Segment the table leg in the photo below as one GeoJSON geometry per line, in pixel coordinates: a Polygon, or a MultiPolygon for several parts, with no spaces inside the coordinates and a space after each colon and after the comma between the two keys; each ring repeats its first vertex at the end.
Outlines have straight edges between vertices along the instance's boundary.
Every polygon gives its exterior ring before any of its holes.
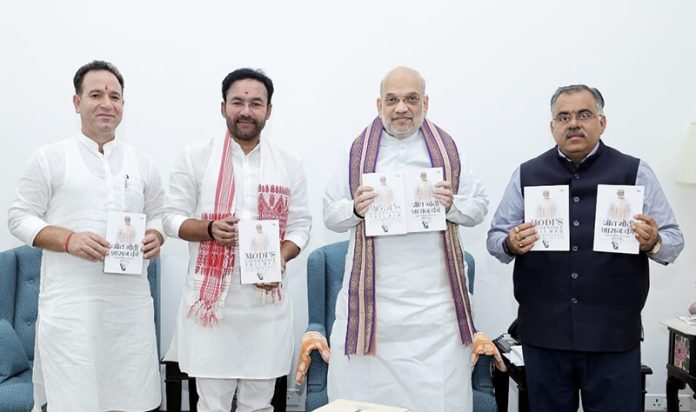
{"type": "Polygon", "coordinates": [[[679,390],[684,389],[686,386],[685,382],[673,376],[668,376],[666,386],[667,410],[669,412],[679,412],[679,407],[678,394],[679,390]]]}
{"type": "Polygon", "coordinates": [[[181,377],[180,379],[181,372],[176,363],[165,362],[165,381],[166,391],[167,411],[180,412],[181,410],[181,377]]]}
{"type": "Polygon", "coordinates": [[[189,408],[190,412],[197,412],[197,405],[199,398],[197,391],[196,383],[195,378],[189,377],[188,380],[189,403],[189,408]]]}
{"type": "Polygon", "coordinates": [[[508,374],[499,370],[495,367],[493,375],[493,380],[496,404],[497,404],[497,412],[508,412],[508,402],[509,380],[510,378],[508,374]]]}

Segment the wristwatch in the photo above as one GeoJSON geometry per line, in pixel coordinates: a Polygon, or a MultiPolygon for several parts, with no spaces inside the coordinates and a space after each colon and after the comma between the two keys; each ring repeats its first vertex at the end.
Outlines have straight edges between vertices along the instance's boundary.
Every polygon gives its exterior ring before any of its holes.
{"type": "Polygon", "coordinates": [[[646,253],[650,254],[655,254],[660,251],[661,245],[661,238],[659,234],[658,233],[658,238],[655,244],[651,250],[646,253]]]}

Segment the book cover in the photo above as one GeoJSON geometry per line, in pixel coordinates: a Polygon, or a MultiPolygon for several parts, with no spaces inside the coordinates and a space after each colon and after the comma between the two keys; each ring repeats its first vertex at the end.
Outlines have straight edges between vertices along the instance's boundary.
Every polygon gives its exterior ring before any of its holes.
{"type": "Polygon", "coordinates": [[[443,181],[443,171],[441,167],[436,168],[410,169],[404,173],[405,190],[406,200],[406,220],[408,232],[444,231],[446,228],[445,207],[433,195],[433,190],[435,183],[443,181]]]}
{"type": "Polygon", "coordinates": [[[370,173],[362,175],[362,184],[373,188],[377,196],[369,208],[365,216],[366,236],[381,236],[401,234],[407,233],[405,213],[404,179],[402,173],[397,172],[395,173],[370,173]]]}
{"type": "Polygon", "coordinates": [[[239,239],[239,250],[241,284],[251,284],[275,282],[282,282],[279,228],[279,220],[251,220],[251,221],[238,221],[239,239]]]}
{"type": "Polygon", "coordinates": [[[112,245],[104,260],[104,273],[121,274],[142,275],[144,270],[143,260],[143,255],[141,250],[146,228],[146,214],[138,213],[113,211],[109,211],[107,217],[106,240],[112,245]]]}
{"type": "Polygon", "coordinates": [[[639,254],[639,244],[631,228],[635,220],[633,216],[642,212],[644,195],[644,187],[627,185],[598,185],[595,221],[594,241],[593,250],[602,252],[635,254],[639,254]]]}
{"type": "Polygon", "coordinates": [[[524,191],[524,210],[525,222],[533,222],[540,237],[530,251],[569,251],[569,188],[566,184],[556,186],[525,186],[524,191]]]}

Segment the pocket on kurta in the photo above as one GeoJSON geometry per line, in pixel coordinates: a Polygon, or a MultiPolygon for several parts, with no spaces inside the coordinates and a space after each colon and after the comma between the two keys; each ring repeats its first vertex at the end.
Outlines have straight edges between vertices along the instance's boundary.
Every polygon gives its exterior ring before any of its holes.
{"type": "Polygon", "coordinates": [[[132,178],[128,179],[128,183],[123,192],[122,205],[123,211],[141,213],[144,209],[144,184],[141,180],[132,178]]]}

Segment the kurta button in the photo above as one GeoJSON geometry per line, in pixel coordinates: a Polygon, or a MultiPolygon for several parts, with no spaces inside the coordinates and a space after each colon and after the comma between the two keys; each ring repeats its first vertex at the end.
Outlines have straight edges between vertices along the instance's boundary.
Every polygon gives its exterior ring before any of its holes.
{"type": "Polygon", "coordinates": [[[26,324],[27,326],[31,326],[32,322],[31,321],[27,321],[26,324]]]}
{"type": "Polygon", "coordinates": [[[578,196],[575,196],[573,199],[574,202],[577,203],[581,200],[580,199],[578,196]]]}
{"type": "Polygon", "coordinates": [[[571,298],[571,302],[574,304],[577,304],[578,302],[579,301],[575,298],[571,298]]]}
{"type": "Polygon", "coordinates": [[[573,225],[574,227],[578,227],[580,224],[580,222],[576,220],[574,222],[573,220],[573,225]]]}
{"type": "Polygon", "coordinates": [[[28,282],[29,284],[33,284],[34,282],[33,278],[32,280],[31,278],[28,282]]]}
{"type": "Polygon", "coordinates": [[[579,179],[580,177],[581,176],[577,173],[576,173],[573,175],[575,179],[579,179]]]}
{"type": "Polygon", "coordinates": [[[574,245],[571,247],[572,251],[576,252],[577,250],[578,252],[578,246],[574,245]]]}
{"type": "Polygon", "coordinates": [[[576,279],[577,279],[579,275],[577,274],[579,273],[575,273],[575,272],[571,274],[571,278],[576,279]]]}

